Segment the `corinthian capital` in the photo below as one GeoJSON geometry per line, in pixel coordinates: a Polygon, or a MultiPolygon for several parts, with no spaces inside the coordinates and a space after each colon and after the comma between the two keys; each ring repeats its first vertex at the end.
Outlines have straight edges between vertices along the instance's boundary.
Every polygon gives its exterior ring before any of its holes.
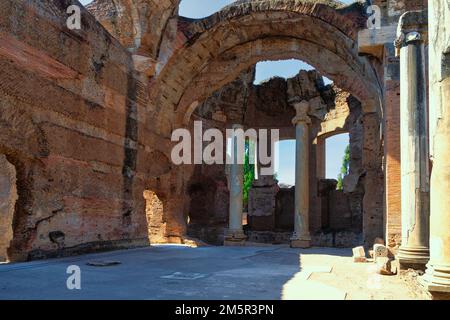
{"type": "Polygon", "coordinates": [[[396,56],[400,56],[400,49],[405,46],[413,42],[420,41],[426,43],[428,42],[428,14],[427,10],[420,10],[418,11],[407,11],[400,17],[397,29],[397,37],[394,43],[396,50],[396,56]]]}
{"type": "Polygon", "coordinates": [[[293,124],[296,125],[300,123],[304,123],[309,124],[311,123],[311,120],[308,114],[310,107],[310,105],[308,101],[304,100],[303,101],[296,103],[293,105],[296,111],[296,115],[292,121],[293,124]]]}

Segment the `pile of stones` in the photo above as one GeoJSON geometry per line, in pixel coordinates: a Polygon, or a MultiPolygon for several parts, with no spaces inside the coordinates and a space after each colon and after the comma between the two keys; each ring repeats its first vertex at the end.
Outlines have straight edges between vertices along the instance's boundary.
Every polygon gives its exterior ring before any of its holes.
{"type": "Polygon", "coordinates": [[[374,244],[373,249],[369,251],[370,258],[367,257],[364,247],[360,246],[353,248],[353,261],[356,263],[372,263],[376,264],[376,270],[378,274],[385,275],[397,275],[397,269],[395,258],[388,248],[386,247],[381,239],[377,239],[374,244]]]}

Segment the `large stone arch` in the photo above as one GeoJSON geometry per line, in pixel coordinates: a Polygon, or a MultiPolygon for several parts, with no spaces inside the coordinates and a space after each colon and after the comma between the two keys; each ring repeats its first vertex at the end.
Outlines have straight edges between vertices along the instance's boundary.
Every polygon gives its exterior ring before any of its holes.
{"type": "Polygon", "coordinates": [[[315,66],[320,72],[336,82],[338,86],[351,93],[364,102],[369,100],[378,103],[381,90],[375,72],[367,59],[358,56],[356,40],[357,31],[361,28],[365,19],[362,8],[358,5],[343,7],[340,3],[332,1],[240,1],[207,18],[194,21],[180,19],[178,35],[171,46],[165,45],[161,52],[156,74],[151,85],[151,97],[160,127],[158,131],[169,134],[162,129],[185,125],[198,102],[204,99],[220,87],[236,78],[241,71],[261,60],[275,60],[293,58],[300,59],[315,66]]]}

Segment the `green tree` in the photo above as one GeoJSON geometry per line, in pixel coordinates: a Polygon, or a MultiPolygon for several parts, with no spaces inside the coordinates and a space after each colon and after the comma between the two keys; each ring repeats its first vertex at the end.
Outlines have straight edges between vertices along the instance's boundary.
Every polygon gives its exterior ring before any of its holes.
{"type": "Polygon", "coordinates": [[[248,139],[245,144],[245,152],[244,173],[243,198],[244,204],[245,206],[248,202],[249,189],[251,188],[253,181],[255,177],[255,166],[254,164],[250,164],[250,145],[252,142],[251,143],[248,139]]]}
{"type": "Polygon", "coordinates": [[[339,175],[338,176],[338,180],[337,189],[339,190],[343,190],[343,180],[346,175],[348,175],[349,171],[350,157],[350,149],[349,145],[348,145],[345,150],[345,151],[341,168],[341,171],[339,175]]]}

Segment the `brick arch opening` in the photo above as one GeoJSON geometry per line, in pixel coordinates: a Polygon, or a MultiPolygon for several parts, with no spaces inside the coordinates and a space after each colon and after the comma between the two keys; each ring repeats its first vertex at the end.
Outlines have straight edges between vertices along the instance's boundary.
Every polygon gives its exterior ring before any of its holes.
{"type": "Polygon", "coordinates": [[[337,86],[351,93],[361,101],[374,101],[378,104],[380,93],[376,73],[367,59],[358,55],[355,37],[362,24],[364,15],[357,5],[353,9],[341,10],[338,5],[321,3],[313,5],[307,1],[260,1],[252,3],[247,1],[234,3],[213,16],[197,21],[188,21],[180,19],[178,31],[174,45],[164,44],[161,53],[164,57],[159,65],[150,90],[150,94],[162,132],[169,122],[179,126],[186,125],[198,104],[224,85],[234,80],[240,72],[260,61],[291,59],[299,59],[313,66],[322,74],[335,82],[337,86]],[[173,111],[175,111],[175,119],[171,119],[173,111]]]}
{"type": "MultiPolygon", "coordinates": [[[[335,130],[326,134],[321,135],[317,137],[316,145],[317,151],[317,174],[316,172],[317,177],[323,179],[327,178],[327,172],[326,168],[327,164],[327,161],[331,155],[327,152],[327,141],[331,141],[328,139],[335,137],[346,134],[348,135],[350,131],[340,128],[336,128],[335,130]]],[[[343,160],[339,158],[335,161],[340,161],[343,160]]]]}
{"type": "Polygon", "coordinates": [[[315,176],[317,183],[317,202],[320,214],[320,224],[321,230],[320,239],[324,244],[329,240],[338,245],[351,245],[360,243],[363,231],[364,207],[363,203],[366,193],[364,187],[364,172],[366,168],[363,159],[368,157],[364,147],[364,136],[370,133],[368,128],[364,126],[364,115],[361,109],[361,104],[351,97],[344,94],[345,99],[341,99],[339,104],[329,112],[320,126],[313,143],[315,151],[315,176]],[[337,174],[330,176],[327,171],[327,157],[335,160],[339,170],[343,162],[344,148],[335,151],[341,154],[330,154],[326,147],[327,139],[348,134],[348,143],[350,156],[347,174],[343,177],[342,186],[338,187],[338,179],[337,174]]]}

